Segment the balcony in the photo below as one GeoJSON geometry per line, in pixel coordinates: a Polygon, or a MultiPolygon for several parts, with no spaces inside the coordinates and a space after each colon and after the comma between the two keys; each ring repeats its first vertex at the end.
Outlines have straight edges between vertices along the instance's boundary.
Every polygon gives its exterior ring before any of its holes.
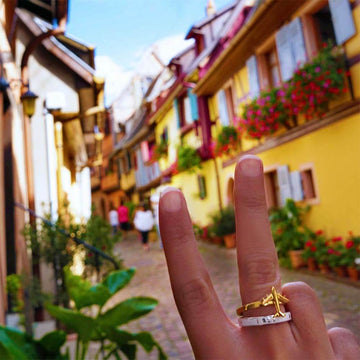
{"type": "Polygon", "coordinates": [[[101,190],[105,192],[108,192],[119,189],[120,185],[119,179],[118,178],[118,174],[115,172],[107,175],[101,179],[101,190]]]}

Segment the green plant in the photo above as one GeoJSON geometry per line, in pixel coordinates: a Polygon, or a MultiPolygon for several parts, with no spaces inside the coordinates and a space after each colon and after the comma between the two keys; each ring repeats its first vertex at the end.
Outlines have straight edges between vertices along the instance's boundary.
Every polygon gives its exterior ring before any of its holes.
{"type": "Polygon", "coordinates": [[[101,355],[105,359],[113,358],[120,359],[121,353],[125,354],[128,359],[135,359],[137,347],[136,343],[140,344],[149,353],[154,347],[158,349],[158,359],[166,359],[166,356],[160,346],[148,332],[132,333],[120,329],[119,327],[147,314],[153,310],[157,304],[157,300],[147,297],[132,297],[104,310],[104,305],[129,283],[135,272],[135,269],[120,270],[110,273],[102,282],[94,285],[66,270],[66,283],[69,296],[75,304],[75,309],[67,309],[49,304],[45,307],[51,315],[61,322],[69,329],[77,333],[76,360],[86,359],[88,348],[90,342],[96,342],[100,345],[96,358],[101,355]],[[88,307],[97,307],[97,316],[89,316],[88,307]]]}
{"type": "Polygon", "coordinates": [[[213,213],[210,216],[212,223],[210,227],[210,232],[215,234],[217,236],[222,236],[231,234],[235,233],[235,212],[233,206],[229,206],[213,213]]]}
{"type": "Polygon", "coordinates": [[[168,155],[168,141],[166,140],[167,139],[161,138],[160,142],[155,145],[152,150],[152,154],[151,159],[152,161],[156,161],[168,155]]]}
{"type": "MultiPolygon", "coordinates": [[[[95,214],[94,210],[91,215],[84,228],[84,232],[82,234],[82,238],[89,244],[99,249],[103,252],[113,257],[114,252],[113,251],[115,243],[121,239],[121,233],[117,233],[115,237],[112,234],[112,228],[110,224],[100,216],[95,214]]],[[[85,265],[87,265],[90,271],[90,272],[94,270],[99,271],[100,267],[108,265],[108,262],[104,260],[93,252],[87,250],[85,260],[85,265]]],[[[119,263],[121,259],[117,259],[119,263]]]]}
{"type": "Polygon", "coordinates": [[[239,145],[239,133],[235,126],[223,126],[217,137],[214,153],[216,154],[214,155],[228,155],[232,153],[234,151],[238,149],[239,145]]]}
{"type": "Polygon", "coordinates": [[[0,358],[8,360],[22,360],[41,359],[64,360],[70,359],[68,353],[62,355],[60,350],[66,340],[66,333],[63,331],[55,331],[48,333],[39,340],[35,340],[32,336],[18,330],[9,328],[0,325],[0,358]]]}
{"type": "Polygon", "coordinates": [[[306,229],[303,223],[302,217],[309,209],[309,207],[300,207],[291,199],[287,199],[284,207],[280,208],[272,209],[269,216],[272,234],[278,254],[279,258],[287,258],[289,250],[299,250],[303,249],[306,241],[306,229]]]}
{"type": "Polygon", "coordinates": [[[306,237],[307,240],[304,246],[304,249],[302,255],[303,259],[306,260],[313,258],[315,259],[315,253],[317,249],[316,246],[316,242],[319,241],[320,237],[323,235],[323,231],[321,230],[314,232],[309,229],[305,229],[306,237]]]}
{"type": "Polygon", "coordinates": [[[204,232],[203,228],[199,225],[197,223],[193,222],[193,228],[194,234],[196,239],[198,240],[203,237],[204,233],[204,232]]]}
{"type": "Polygon", "coordinates": [[[136,204],[135,203],[131,201],[128,201],[123,204],[129,209],[129,219],[132,219],[133,218],[136,207],[136,204]]]}
{"type": "Polygon", "coordinates": [[[24,304],[20,297],[20,290],[22,287],[21,276],[17,274],[11,274],[6,277],[6,291],[10,299],[10,309],[9,307],[10,312],[12,312],[17,313],[22,312],[24,304]]]}
{"type": "Polygon", "coordinates": [[[196,169],[200,169],[201,167],[201,158],[198,153],[196,149],[191,147],[187,145],[183,145],[178,148],[177,161],[177,171],[182,172],[180,171],[184,171],[195,172],[196,169]]]}
{"type": "Polygon", "coordinates": [[[352,232],[349,232],[349,237],[345,243],[342,255],[343,260],[342,261],[342,265],[344,265],[348,267],[356,267],[356,261],[360,256],[360,236],[354,236],[352,232]]]}

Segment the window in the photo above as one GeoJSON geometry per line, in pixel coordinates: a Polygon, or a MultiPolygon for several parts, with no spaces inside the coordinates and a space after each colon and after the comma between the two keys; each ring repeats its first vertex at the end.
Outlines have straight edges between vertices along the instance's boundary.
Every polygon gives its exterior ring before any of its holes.
{"type": "Polygon", "coordinates": [[[192,119],[191,106],[190,100],[187,96],[183,96],[179,98],[178,97],[177,106],[177,110],[180,128],[188,124],[192,123],[192,119]]]}
{"type": "Polygon", "coordinates": [[[326,6],[313,15],[314,20],[318,36],[317,40],[321,43],[317,45],[319,45],[322,43],[326,43],[330,40],[331,41],[335,44],[336,42],[335,33],[333,25],[330,11],[329,6],[326,6]]]}
{"type": "Polygon", "coordinates": [[[264,179],[265,193],[267,208],[269,209],[280,206],[279,205],[279,200],[278,202],[279,194],[279,189],[276,170],[272,170],[264,173],[264,179]]]}
{"type": "Polygon", "coordinates": [[[271,50],[264,55],[264,59],[267,67],[266,71],[268,75],[269,87],[275,87],[280,85],[281,84],[281,80],[279,64],[276,49],[274,46],[271,50]]]}
{"type": "Polygon", "coordinates": [[[206,198],[207,194],[206,188],[205,177],[201,175],[198,175],[197,178],[198,182],[199,194],[200,199],[202,199],[206,198]]]}
{"type": "Polygon", "coordinates": [[[301,174],[301,179],[303,190],[304,196],[304,200],[309,203],[314,204],[319,202],[318,192],[317,189],[314,175],[314,171],[313,167],[308,167],[310,168],[305,168],[300,172],[301,174]]]}

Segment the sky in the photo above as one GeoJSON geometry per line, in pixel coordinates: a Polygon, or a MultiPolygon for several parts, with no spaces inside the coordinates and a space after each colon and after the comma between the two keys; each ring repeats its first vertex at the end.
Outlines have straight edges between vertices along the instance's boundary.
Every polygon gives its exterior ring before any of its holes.
{"type": "MultiPolygon", "coordinates": [[[[140,58],[151,45],[156,43],[162,52],[164,62],[168,61],[174,55],[190,44],[183,39],[192,25],[205,17],[205,9],[208,0],[70,0],[69,19],[67,29],[68,33],[96,48],[96,67],[99,75],[104,76],[107,82],[106,95],[106,101],[109,105],[120,91],[122,86],[128,82],[135,67],[140,58]]],[[[215,6],[219,9],[232,2],[231,0],[214,0],[215,6]]]]}

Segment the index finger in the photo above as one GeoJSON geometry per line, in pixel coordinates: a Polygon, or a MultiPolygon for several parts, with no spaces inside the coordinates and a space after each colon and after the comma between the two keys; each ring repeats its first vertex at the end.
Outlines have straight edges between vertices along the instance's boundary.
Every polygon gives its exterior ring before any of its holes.
{"type": "Polygon", "coordinates": [[[261,160],[257,157],[253,155],[246,155],[240,159],[235,170],[235,187],[234,191],[235,199],[236,225],[237,253],[239,271],[240,291],[243,304],[250,302],[259,300],[269,293],[273,285],[280,291],[281,285],[280,274],[276,249],[271,235],[265,196],[263,170],[263,166],[261,160]]]}

